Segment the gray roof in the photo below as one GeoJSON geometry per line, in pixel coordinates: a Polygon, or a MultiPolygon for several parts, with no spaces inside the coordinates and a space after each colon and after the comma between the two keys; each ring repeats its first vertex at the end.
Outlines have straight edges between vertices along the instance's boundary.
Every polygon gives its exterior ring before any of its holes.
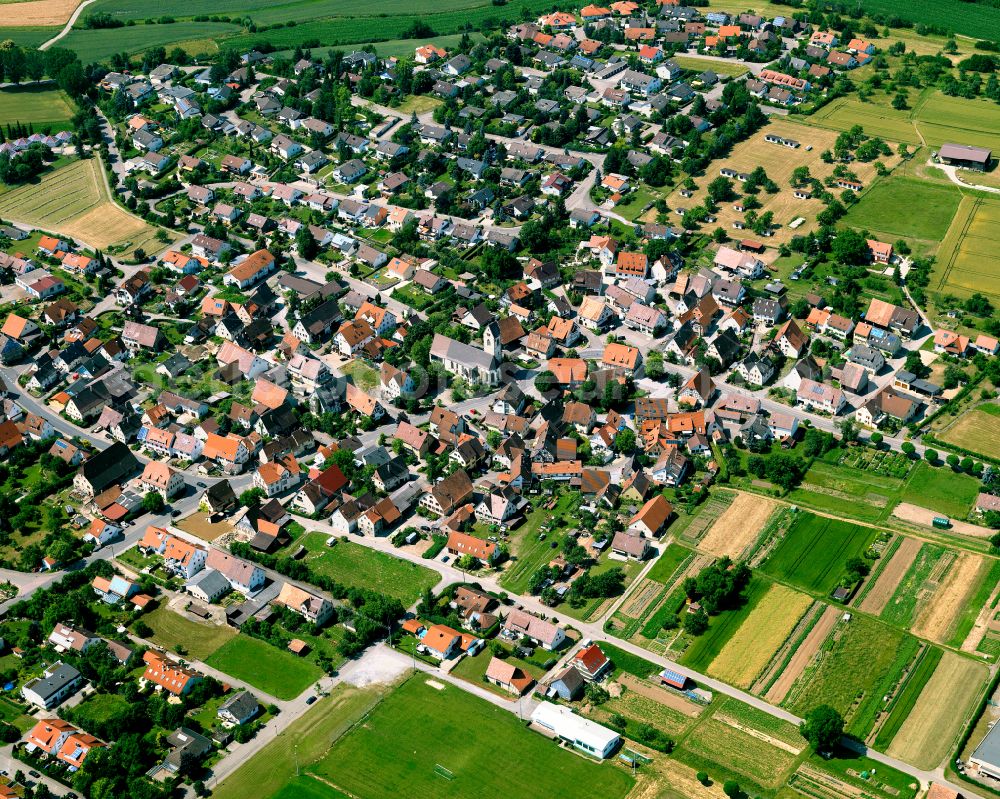
{"type": "Polygon", "coordinates": [[[205,569],[196,576],[187,582],[186,587],[190,589],[196,587],[200,588],[207,596],[211,597],[219,595],[229,590],[230,584],[226,577],[218,571],[214,569],[205,569]]]}
{"type": "Polygon", "coordinates": [[[219,713],[227,711],[237,718],[244,719],[252,717],[258,710],[259,704],[255,696],[248,691],[243,690],[235,694],[225,701],[219,708],[219,713]]]}
{"type": "Polygon", "coordinates": [[[24,687],[29,689],[39,696],[46,700],[60,692],[80,678],[80,672],[72,666],[58,661],[45,672],[42,676],[27,683],[24,687]]]}
{"type": "Polygon", "coordinates": [[[994,768],[1000,768],[1000,725],[995,724],[989,731],[984,739],[977,747],[973,753],[971,759],[991,765],[994,768]]]}
{"type": "Polygon", "coordinates": [[[939,157],[946,158],[986,163],[990,162],[991,150],[986,148],[950,143],[944,143],[939,150],[939,157]]]}
{"type": "Polygon", "coordinates": [[[490,370],[497,368],[497,361],[493,355],[478,348],[450,338],[436,332],[432,343],[431,356],[441,359],[448,359],[469,366],[475,366],[481,369],[490,370]]]}

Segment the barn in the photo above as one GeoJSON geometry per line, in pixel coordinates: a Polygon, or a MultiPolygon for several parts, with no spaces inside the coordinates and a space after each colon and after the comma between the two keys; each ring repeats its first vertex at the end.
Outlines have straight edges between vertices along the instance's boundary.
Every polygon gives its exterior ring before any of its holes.
{"type": "Polygon", "coordinates": [[[949,143],[944,143],[939,150],[939,159],[949,165],[981,171],[987,171],[991,158],[991,150],[979,147],[949,143]]]}

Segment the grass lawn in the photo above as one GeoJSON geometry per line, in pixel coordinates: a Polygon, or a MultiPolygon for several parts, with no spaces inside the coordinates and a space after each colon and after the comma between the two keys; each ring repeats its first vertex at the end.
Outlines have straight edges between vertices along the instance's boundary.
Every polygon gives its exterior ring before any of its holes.
{"type": "Polygon", "coordinates": [[[785,536],[767,559],[763,567],[764,571],[778,579],[797,585],[808,591],[826,595],[836,587],[845,570],[845,563],[849,558],[862,556],[876,536],[876,531],[870,528],[803,512],[797,518],[785,536]]]}
{"type": "Polygon", "coordinates": [[[671,544],[666,547],[653,566],[646,575],[647,578],[663,584],[668,584],[671,580],[678,568],[687,558],[692,551],[678,544],[671,544]]]}
{"type": "Polygon", "coordinates": [[[327,756],[309,771],[359,799],[380,799],[387,796],[405,796],[415,799],[507,795],[525,799],[576,799],[585,784],[587,795],[610,798],[625,797],[634,782],[627,772],[611,764],[596,764],[559,749],[554,743],[525,729],[516,716],[454,686],[437,684],[422,676],[414,676],[385,699],[360,725],[336,743],[327,756]],[[496,756],[499,751],[514,768],[497,768],[496,756]],[[441,777],[441,768],[451,775],[441,777]]]}
{"type": "Polygon", "coordinates": [[[24,708],[9,700],[4,697],[0,697],[0,719],[12,725],[21,731],[24,732],[32,728],[37,720],[29,716],[24,713],[24,708]]]}
{"type": "Polygon", "coordinates": [[[370,392],[378,386],[380,381],[379,374],[376,370],[369,366],[360,359],[356,359],[342,366],[341,370],[344,375],[352,378],[354,385],[366,392],[370,392]]]}
{"type": "Polygon", "coordinates": [[[95,694],[88,698],[74,709],[78,723],[85,729],[89,729],[88,720],[104,722],[122,713],[128,709],[130,703],[125,698],[116,694],[95,694]]]}
{"type": "Polygon", "coordinates": [[[177,652],[179,646],[191,657],[198,660],[205,660],[224,644],[237,635],[230,627],[198,623],[187,619],[165,607],[161,607],[150,613],[142,616],[141,620],[155,631],[149,640],[169,650],[177,652]]]}
{"type": "Polygon", "coordinates": [[[730,62],[714,61],[688,56],[677,55],[671,59],[683,69],[700,73],[710,70],[720,76],[738,76],[746,74],[748,70],[747,65],[734,60],[730,62]]]}
{"type": "Polygon", "coordinates": [[[608,659],[612,661],[614,676],[624,672],[639,678],[644,679],[661,671],[660,667],[655,664],[605,641],[600,641],[600,647],[608,659]]]}
{"type": "Polygon", "coordinates": [[[314,777],[307,775],[301,775],[295,777],[275,794],[270,799],[351,799],[347,795],[314,777]]]}
{"type": "Polygon", "coordinates": [[[539,566],[544,565],[559,553],[551,546],[553,542],[562,543],[557,531],[573,523],[573,513],[579,503],[579,494],[566,493],[560,496],[555,507],[550,512],[540,506],[529,513],[525,522],[514,534],[511,541],[511,551],[514,556],[513,563],[504,571],[499,581],[504,588],[515,593],[523,593],[527,591],[532,576],[539,566]],[[551,527],[544,541],[538,540],[542,526],[547,524],[551,527]]]}
{"type": "Polygon", "coordinates": [[[958,208],[961,197],[958,188],[952,185],[944,186],[904,177],[892,176],[879,182],[863,195],[860,201],[850,209],[842,221],[845,226],[869,230],[892,242],[901,236],[910,239],[940,241],[944,236],[958,208]]]}
{"type": "Polygon", "coordinates": [[[432,110],[443,104],[443,100],[437,98],[429,95],[410,95],[397,106],[397,110],[402,114],[408,115],[415,113],[419,115],[432,110]]]}
{"type": "Polygon", "coordinates": [[[280,699],[289,700],[299,695],[322,675],[322,670],[312,662],[275,647],[263,641],[245,636],[238,636],[228,641],[206,660],[207,664],[280,699]]]}
{"type": "MultiPolygon", "coordinates": [[[[317,761],[329,751],[331,743],[342,735],[377,702],[388,688],[377,684],[360,690],[341,682],[333,688],[330,695],[322,698],[264,748],[258,756],[251,759],[212,791],[214,799],[244,799],[250,795],[264,799],[298,799],[294,789],[302,778],[296,776],[297,766],[306,766],[317,761]]],[[[341,799],[341,794],[332,790],[327,793],[303,794],[308,797],[317,796],[327,799],[341,799]]],[[[316,788],[314,780],[307,780],[311,787],[316,788]]]]}
{"type": "Polygon", "coordinates": [[[986,404],[966,412],[961,416],[939,437],[944,441],[971,451],[986,454],[994,454],[1000,451],[1000,406],[993,404],[986,404]]]}
{"type": "Polygon", "coordinates": [[[902,493],[901,501],[908,502],[955,518],[964,519],[968,514],[978,495],[980,482],[973,477],[965,474],[954,472],[948,467],[934,467],[922,461],[914,470],[902,493]]]}
{"type": "Polygon", "coordinates": [[[406,607],[415,602],[425,590],[437,584],[441,578],[435,571],[349,541],[340,540],[332,547],[326,546],[328,535],[316,532],[303,536],[300,542],[308,550],[307,561],[310,567],[317,572],[350,586],[369,588],[399,599],[406,607]]]}
{"type": "Polygon", "coordinates": [[[68,96],[60,90],[48,85],[41,87],[34,85],[7,88],[0,90],[0,118],[7,122],[32,125],[35,133],[47,128],[52,132],[71,129],[70,121],[74,113],[74,107],[68,96]]]}

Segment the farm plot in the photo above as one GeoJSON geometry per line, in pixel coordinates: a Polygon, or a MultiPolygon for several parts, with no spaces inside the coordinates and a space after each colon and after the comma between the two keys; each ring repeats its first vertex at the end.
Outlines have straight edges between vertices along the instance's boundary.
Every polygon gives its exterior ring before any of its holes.
{"type": "Polygon", "coordinates": [[[856,615],[850,621],[839,625],[826,641],[814,660],[802,674],[783,703],[792,712],[802,715],[819,704],[828,703],[844,716],[848,733],[865,737],[872,726],[884,695],[899,682],[900,676],[917,651],[918,645],[914,638],[865,616],[856,615]]]}
{"type": "Polygon", "coordinates": [[[993,404],[987,404],[971,410],[963,414],[945,431],[939,436],[942,440],[971,451],[994,456],[1000,451],[1000,406],[993,404]]]}
{"type": "Polygon", "coordinates": [[[94,158],[75,162],[45,175],[39,183],[20,187],[0,196],[0,216],[76,238],[97,249],[114,250],[118,255],[134,253],[139,247],[149,254],[161,251],[166,245],[156,240],[157,229],[115,205],[108,196],[98,159],[94,158]]]}
{"type": "Polygon", "coordinates": [[[889,747],[887,753],[927,770],[939,765],[947,756],[979,697],[988,676],[988,670],[984,665],[950,652],[945,652],[889,747]]]}
{"type": "Polygon", "coordinates": [[[688,543],[696,544],[704,535],[735,498],[737,494],[727,491],[722,490],[712,492],[708,500],[696,508],[695,515],[681,515],[670,527],[675,536],[679,536],[688,543]]]}
{"type": "Polygon", "coordinates": [[[930,286],[933,290],[966,298],[977,291],[995,299],[1000,297],[1000,258],[994,245],[992,234],[1000,220],[1000,201],[979,197],[964,196],[950,227],[941,244],[930,286]]]}
{"type": "Polygon", "coordinates": [[[715,522],[699,544],[699,549],[717,556],[728,556],[736,560],[755,542],[759,532],[764,526],[778,504],[764,497],[752,494],[739,494],[729,506],[715,522]]]}
{"type": "Polygon", "coordinates": [[[834,513],[838,516],[876,523],[886,516],[890,504],[896,501],[904,484],[901,479],[874,474],[870,471],[839,464],[816,461],[808,471],[801,485],[787,495],[790,502],[834,513]]]}
{"type": "Polygon", "coordinates": [[[986,560],[978,555],[963,552],[954,560],[933,596],[924,606],[914,622],[912,629],[915,634],[935,641],[944,642],[949,640],[960,617],[985,577],[988,567],[986,560]]]}
{"type": "Polygon", "coordinates": [[[834,607],[827,606],[818,620],[797,648],[778,678],[768,689],[764,697],[769,702],[781,704],[799,677],[820,650],[841,617],[841,611],[834,607]]]}
{"type": "MultiPolygon", "coordinates": [[[[630,687],[624,690],[621,694],[596,707],[590,716],[599,722],[607,723],[614,714],[620,714],[640,724],[649,724],[671,737],[677,737],[684,733],[692,724],[692,715],[665,705],[656,698],[651,697],[643,690],[635,690],[630,687]]],[[[644,683],[636,678],[632,678],[635,683],[644,683]]]]}
{"type": "Polygon", "coordinates": [[[711,618],[708,630],[694,640],[681,659],[682,664],[703,672],[718,655],[767,593],[770,582],[754,574],[744,592],[744,604],[738,609],[723,612],[711,618]]]}
{"type": "Polygon", "coordinates": [[[879,615],[894,595],[899,584],[909,570],[921,549],[921,542],[915,539],[904,537],[889,559],[877,574],[858,606],[860,610],[875,615],[879,615]]]}
{"type": "Polygon", "coordinates": [[[811,597],[781,585],[772,585],[764,596],[719,653],[709,665],[708,674],[743,689],[749,688],[795,628],[802,616],[812,603],[811,597]]]}
{"type": "Polygon", "coordinates": [[[926,543],[920,546],[919,550],[890,598],[883,607],[881,618],[886,622],[908,628],[917,614],[933,594],[952,561],[954,554],[937,545],[926,543]]]}
{"type": "MultiPolygon", "coordinates": [[[[729,155],[712,163],[691,197],[681,196],[679,187],[667,197],[667,204],[672,210],[693,208],[705,201],[708,183],[719,175],[719,170],[725,168],[748,174],[758,167],[763,167],[769,176],[780,188],[774,195],[761,191],[757,196],[762,206],[756,213],[773,212],[776,227],[773,237],[767,241],[774,246],[786,243],[795,235],[803,234],[814,226],[814,219],[823,206],[818,198],[804,200],[795,198],[790,183],[791,174],[797,167],[807,166],[812,177],[822,180],[833,173],[834,165],[824,163],[818,155],[826,149],[832,149],[837,136],[836,132],[800,124],[784,119],[772,119],[766,129],[734,147],[729,155]],[[792,149],[763,141],[766,133],[797,140],[802,144],[799,148],[792,149]],[[788,225],[798,217],[805,217],[806,223],[794,230],[788,225]]],[[[710,225],[731,231],[733,223],[744,221],[744,212],[736,211],[732,200],[718,205],[717,220],[710,225]]],[[[876,179],[874,164],[857,162],[850,166],[863,185],[868,186],[876,179]]],[[[891,170],[898,162],[900,157],[894,154],[882,162],[891,170]]],[[[733,188],[739,195],[741,183],[733,180],[733,188]]]]}
{"type": "Polygon", "coordinates": [[[792,583],[812,592],[827,594],[835,588],[844,572],[847,559],[861,556],[868,548],[876,536],[875,530],[846,522],[802,512],[784,537],[764,563],[764,571],[779,579],[792,583]]]}
{"type": "Polygon", "coordinates": [[[764,788],[775,788],[783,783],[786,773],[796,760],[796,755],[789,751],[786,745],[777,745],[764,734],[755,734],[755,730],[742,728],[742,724],[735,725],[724,718],[712,717],[702,722],[688,736],[675,752],[675,758],[693,767],[701,768],[713,774],[721,767],[764,788]]]}

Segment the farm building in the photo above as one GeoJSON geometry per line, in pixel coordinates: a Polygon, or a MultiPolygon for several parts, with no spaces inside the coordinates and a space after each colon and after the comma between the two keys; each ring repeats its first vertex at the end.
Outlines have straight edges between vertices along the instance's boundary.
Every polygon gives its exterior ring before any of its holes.
{"type": "Polygon", "coordinates": [[[658,674],[661,684],[680,690],[684,690],[686,688],[688,681],[687,677],[675,671],[669,669],[665,669],[658,674]]]}
{"type": "Polygon", "coordinates": [[[991,149],[951,143],[946,143],[941,146],[938,154],[940,160],[949,165],[981,171],[985,171],[989,165],[991,157],[991,149]]]}
{"type": "Polygon", "coordinates": [[[1000,779],[1000,725],[994,725],[970,757],[969,762],[980,774],[995,779],[1000,779]]]}
{"type": "Polygon", "coordinates": [[[620,742],[619,734],[603,726],[574,714],[570,708],[543,701],[531,714],[532,723],[546,730],[575,747],[593,756],[605,759],[620,742]]]}

